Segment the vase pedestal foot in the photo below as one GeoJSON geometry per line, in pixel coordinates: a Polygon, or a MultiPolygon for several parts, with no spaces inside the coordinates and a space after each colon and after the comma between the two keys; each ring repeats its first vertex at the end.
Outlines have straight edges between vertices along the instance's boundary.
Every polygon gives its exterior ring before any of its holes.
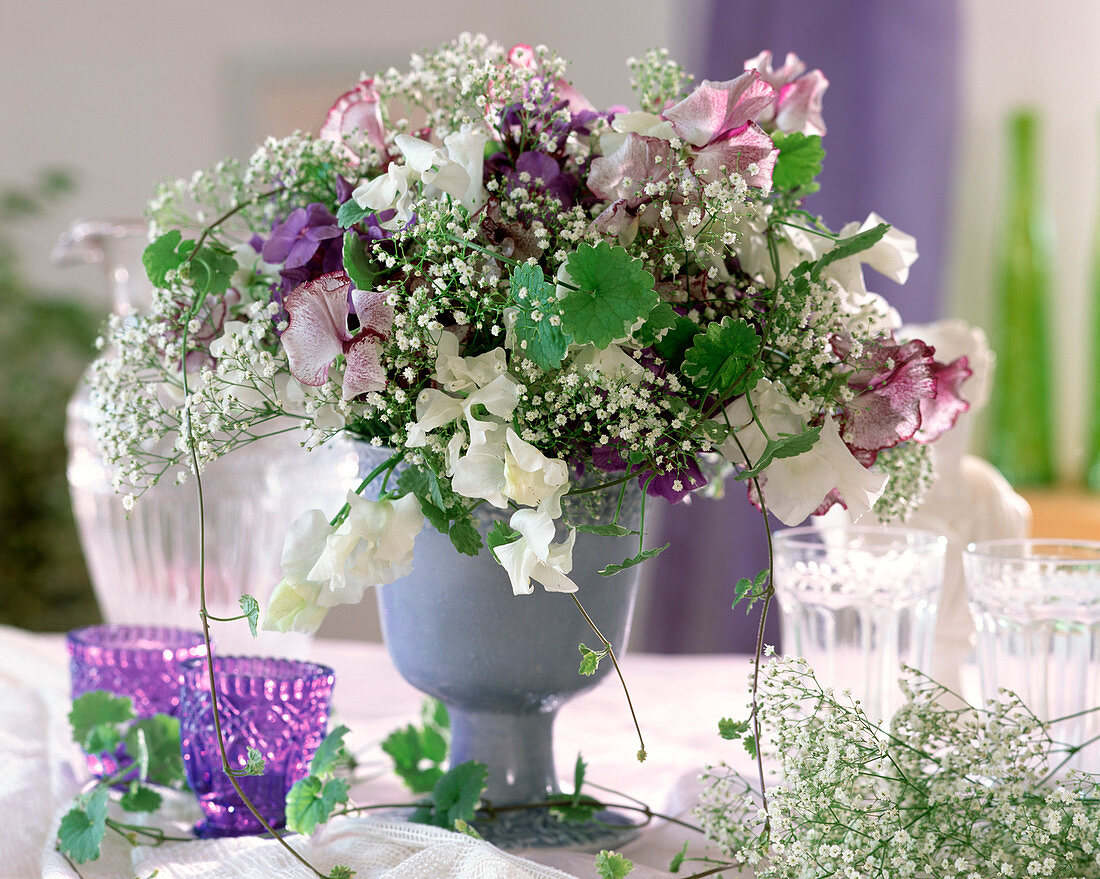
{"type": "Polygon", "coordinates": [[[591,821],[580,823],[562,822],[547,809],[537,808],[498,813],[494,818],[474,820],[472,826],[482,837],[503,850],[516,851],[561,848],[595,853],[605,849],[617,849],[640,834],[641,825],[625,814],[609,810],[600,811],[591,821]]]}

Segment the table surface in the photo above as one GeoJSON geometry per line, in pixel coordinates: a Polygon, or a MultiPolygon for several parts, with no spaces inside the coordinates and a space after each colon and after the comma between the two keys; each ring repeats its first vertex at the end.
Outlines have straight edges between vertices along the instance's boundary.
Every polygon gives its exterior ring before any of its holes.
{"type": "MultiPolygon", "coordinates": [[[[698,788],[695,780],[704,765],[726,759],[748,774],[753,769],[742,749],[717,737],[717,720],[724,716],[745,715],[750,661],[743,655],[661,656],[643,654],[623,657],[622,664],[645,740],[648,758],[643,765],[636,762],[637,740],[621,687],[611,678],[562,707],[555,727],[555,752],[559,775],[568,780],[578,753],[584,754],[590,780],[636,797],[660,812],[687,816],[698,788]]],[[[43,871],[58,818],[87,776],[79,753],[68,740],[68,670],[63,635],[39,635],[0,626],[0,766],[18,767],[20,771],[0,773],[0,799],[5,815],[15,815],[14,832],[0,833],[0,874],[16,879],[63,874],[43,871]]],[[[337,676],[332,722],[349,726],[348,743],[378,776],[352,790],[357,803],[409,801],[377,745],[391,731],[417,719],[422,696],[398,676],[381,645],[364,642],[316,640],[309,656],[334,667],[337,676]]],[[[667,822],[656,821],[621,851],[636,862],[635,879],[665,875],[670,858],[687,840],[694,855],[706,851],[701,836],[667,822]]],[[[582,877],[595,876],[591,855],[575,853],[525,853],[529,857],[582,877]]],[[[88,879],[102,874],[94,863],[80,871],[88,879]]]]}

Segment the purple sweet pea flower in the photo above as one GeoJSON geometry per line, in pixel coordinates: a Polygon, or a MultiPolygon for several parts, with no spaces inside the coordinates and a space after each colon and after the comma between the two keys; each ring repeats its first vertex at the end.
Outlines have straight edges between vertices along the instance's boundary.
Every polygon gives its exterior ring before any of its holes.
{"type": "MultiPolygon", "coordinates": [[[[654,497],[662,497],[672,504],[680,502],[692,492],[706,485],[708,481],[694,458],[687,458],[679,469],[656,474],[651,469],[638,473],[638,484],[645,488],[648,495],[654,497]]],[[[596,468],[609,473],[621,472],[627,469],[627,462],[613,445],[594,446],[592,453],[593,464],[596,468]]]]}
{"type": "Polygon", "coordinates": [[[266,262],[273,264],[282,264],[286,270],[306,266],[325,241],[341,237],[343,233],[335,218],[326,207],[318,203],[313,203],[304,208],[296,208],[283,222],[276,225],[261,251],[261,255],[266,262]]]}

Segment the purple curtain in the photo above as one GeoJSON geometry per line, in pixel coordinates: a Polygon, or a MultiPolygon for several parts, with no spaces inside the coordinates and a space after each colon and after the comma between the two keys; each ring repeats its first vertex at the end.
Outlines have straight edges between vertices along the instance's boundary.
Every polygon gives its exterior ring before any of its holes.
{"type": "MultiPolygon", "coordinates": [[[[821,190],[805,203],[834,229],[875,211],[898,228],[917,237],[920,256],[904,287],[868,271],[868,288],[887,296],[907,322],[923,322],[941,317],[941,291],[946,252],[956,113],[958,9],[955,0],[920,3],[895,3],[876,0],[712,0],[696,57],[682,60],[698,77],[721,81],[742,73],[744,60],[770,48],[778,65],[793,51],[811,68],[820,68],[831,83],[824,97],[824,117],[828,130],[821,190]]],[[[653,561],[645,575],[649,612],[640,620],[646,649],[667,652],[749,652],[755,643],[758,615],[730,611],[734,583],[742,576],[753,577],[768,561],[761,516],[747,501],[741,484],[730,481],[723,501],[698,501],[666,511],[656,542],[672,541],[670,549],[653,561]]],[[[778,646],[778,606],[772,606],[766,638],[778,646]]]]}

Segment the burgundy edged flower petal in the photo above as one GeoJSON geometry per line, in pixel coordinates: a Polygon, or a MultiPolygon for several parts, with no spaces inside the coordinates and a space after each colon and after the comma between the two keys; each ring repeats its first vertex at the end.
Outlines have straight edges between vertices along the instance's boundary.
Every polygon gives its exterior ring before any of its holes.
{"type": "Polygon", "coordinates": [[[694,172],[705,182],[721,179],[735,171],[741,174],[749,185],[770,190],[773,170],[779,152],[770,137],[755,123],[749,123],[741,129],[731,132],[724,138],[713,142],[696,153],[693,160],[694,172]],[[755,173],[749,173],[752,165],[756,166],[755,173]],[[721,170],[724,165],[726,172],[721,170]]]}
{"type": "MultiPolygon", "coordinates": [[[[361,81],[357,86],[340,96],[329,111],[319,131],[320,139],[342,144],[349,142],[357,146],[364,138],[381,151],[385,152],[385,138],[380,106],[380,98],[372,79],[368,78],[361,81]]],[[[354,150],[349,150],[350,157],[355,157],[354,150]]]]}
{"type": "Polygon", "coordinates": [[[935,398],[937,382],[933,375],[933,349],[916,339],[899,346],[894,340],[886,340],[870,352],[866,360],[868,367],[855,375],[849,384],[855,390],[863,389],[845,408],[842,418],[844,442],[851,448],[872,451],[884,449],[913,438],[921,426],[921,409],[923,400],[935,398]]]}
{"type": "Polygon", "coordinates": [[[380,344],[377,338],[368,334],[362,334],[349,347],[346,354],[346,366],[343,379],[342,398],[347,400],[367,392],[384,390],[387,384],[386,373],[380,362],[380,344]]]}
{"type": "Polygon", "coordinates": [[[736,79],[718,83],[705,80],[687,97],[661,114],[672,126],[677,135],[694,146],[703,147],[731,130],[740,128],[770,110],[777,97],[771,85],[761,79],[758,70],[748,70],[736,79]]]}
{"type": "Polygon", "coordinates": [[[345,352],[343,343],[352,340],[347,328],[349,277],[342,271],[323,275],[297,287],[287,296],[284,305],[288,318],[288,326],[281,336],[282,344],[286,350],[291,373],[298,381],[311,386],[320,386],[326,381],[329,367],[335,358],[345,352]]]}
{"type": "Polygon", "coordinates": [[[920,404],[921,418],[921,426],[914,438],[919,442],[926,443],[934,440],[951,428],[961,414],[969,409],[971,405],[959,394],[961,383],[972,375],[967,356],[962,356],[948,364],[937,362],[932,363],[932,372],[935,382],[935,393],[933,397],[922,399],[920,404]]]}

